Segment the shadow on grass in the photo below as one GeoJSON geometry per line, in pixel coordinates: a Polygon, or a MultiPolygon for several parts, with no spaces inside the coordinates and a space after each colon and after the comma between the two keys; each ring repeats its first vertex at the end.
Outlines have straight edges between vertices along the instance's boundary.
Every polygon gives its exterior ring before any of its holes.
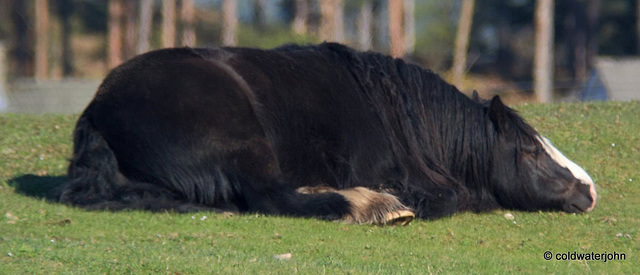
{"type": "Polygon", "coordinates": [[[52,202],[58,202],[59,187],[69,179],[65,176],[39,176],[30,174],[17,177],[9,180],[8,184],[14,187],[16,192],[27,196],[43,199],[52,202]]]}

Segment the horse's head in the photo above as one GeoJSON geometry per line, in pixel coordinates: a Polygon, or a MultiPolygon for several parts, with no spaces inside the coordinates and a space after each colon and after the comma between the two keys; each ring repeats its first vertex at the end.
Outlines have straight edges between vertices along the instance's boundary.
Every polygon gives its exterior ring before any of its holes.
{"type": "Polygon", "coordinates": [[[594,183],[588,174],[579,166],[568,159],[552,145],[549,140],[541,136],[530,126],[523,121],[514,111],[503,105],[498,97],[494,97],[488,107],[488,114],[497,133],[493,154],[491,177],[493,192],[497,201],[502,207],[520,209],[532,211],[539,210],[559,210],[569,212],[588,212],[594,208],[597,196],[594,183]]]}

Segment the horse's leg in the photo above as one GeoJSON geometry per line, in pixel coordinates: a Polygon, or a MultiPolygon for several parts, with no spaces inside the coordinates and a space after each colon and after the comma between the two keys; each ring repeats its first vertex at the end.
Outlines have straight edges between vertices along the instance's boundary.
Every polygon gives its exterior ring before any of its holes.
{"type": "Polygon", "coordinates": [[[246,204],[246,211],[280,215],[318,217],[333,220],[340,220],[351,223],[370,224],[408,224],[413,218],[413,213],[393,195],[375,192],[362,187],[338,190],[326,187],[307,187],[294,190],[292,186],[282,181],[275,156],[272,152],[268,143],[263,139],[254,139],[252,143],[240,142],[225,145],[227,152],[224,163],[232,165],[226,169],[228,173],[236,176],[241,192],[242,201],[246,204]]]}
{"type": "Polygon", "coordinates": [[[410,188],[402,192],[394,193],[399,199],[403,203],[413,208],[415,213],[416,217],[423,219],[435,219],[443,217],[450,216],[458,211],[460,201],[460,194],[453,188],[441,186],[436,187],[416,188],[410,188]]]}
{"type": "Polygon", "coordinates": [[[376,192],[366,188],[360,187],[338,190],[330,187],[322,186],[311,187],[307,186],[296,189],[296,193],[307,194],[335,193],[344,196],[350,203],[350,212],[341,219],[348,223],[362,223],[384,225],[407,225],[413,220],[414,214],[410,209],[402,204],[395,196],[385,193],[376,192]]]}

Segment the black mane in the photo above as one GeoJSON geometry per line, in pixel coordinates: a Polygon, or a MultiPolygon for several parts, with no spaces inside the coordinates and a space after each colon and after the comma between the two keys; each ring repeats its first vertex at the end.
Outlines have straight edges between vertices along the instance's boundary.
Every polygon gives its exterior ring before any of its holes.
{"type": "MultiPolygon", "coordinates": [[[[490,177],[492,149],[500,133],[497,126],[488,118],[489,101],[475,101],[470,99],[430,70],[376,52],[359,52],[339,44],[331,43],[324,43],[319,45],[302,46],[292,45],[280,48],[285,51],[319,51],[350,69],[354,78],[358,79],[362,93],[366,95],[369,103],[378,111],[379,118],[386,130],[394,134],[389,136],[395,158],[400,163],[415,165],[415,167],[402,167],[405,172],[415,168],[432,182],[443,183],[449,187],[453,186],[461,197],[460,210],[472,209],[477,211],[497,207],[491,194],[490,177]],[[452,175],[443,180],[442,175],[452,175]]],[[[510,127],[517,136],[516,140],[526,139],[537,144],[538,133],[521,118],[514,109],[504,107],[504,115],[510,127]]],[[[404,189],[409,185],[421,184],[417,182],[410,182],[406,174],[405,179],[401,183],[404,189]]],[[[519,141],[516,148],[518,155],[522,150],[519,141]]]]}
{"type": "Polygon", "coordinates": [[[476,165],[487,162],[483,159],[472,159],[476,156],[486,156],[490,154],[470,154],[472,148],[480,147],[483,151],[490,147],[488,138],[475,136],[477,127],[484,128],[486,123],[483,119],[486,108],[472,102],[460,94],[455,88],[442,80],[432,72],[398,59],[372,52],[360,53],[338,44],[326,43],[318,46],[312,46],[297,48],[304,50],[314,50],[322,52],[348,68],[360,86],[360,92],[365,95],[369,104],[374,108],[385,131],[391,133],[387,137],[392,147],[393,156],[404,174],[399,184],[405,189],[420,182],[411,182],[409,173],[418,172],[432,182],[455,186],[456,191],[463,194],[467,193],[462,181],[467,178],[451,178],[443,179],[441,175],[454,174],[446,172],[454,168],[451,164],[462,161],[465,165],[455,166],[463,168],[456,174],[478,179],[477,175],[466,173],[469,168],[477,171],[476,165]],[[460,130],[448,127],[465,125],[464,136],[459,136],[460,130]],[[470,112],[460,112],[460,109],[466,109],[470,112]],[[452,122],[443,125],[442,121],[452,122]]]}

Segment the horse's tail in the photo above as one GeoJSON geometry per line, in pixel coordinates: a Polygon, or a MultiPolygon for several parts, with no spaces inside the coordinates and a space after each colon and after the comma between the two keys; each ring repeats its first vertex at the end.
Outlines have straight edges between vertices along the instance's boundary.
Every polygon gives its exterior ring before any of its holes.
{"type": "Polygon", "coordinates": [[[206,210],[214,210],[218,211],[225,210],[190,202],[171,189],[155,184],[130,179],[121,173],[116,155],[100,132],[95,129],[87,117],[83,114],[77,122],[74,133],[74,142],[73,155],[68,170],[69,180],[58,189],[60,202],[94,210],[108,210],[141,209],[155,211],[171,210],[181,212],[188,212],[206,210]]]}
{"type": "Polygon", "coordinates": [[[68,170],[68,174],[69,180],[62,187],[60,198],[60,202],[86,207],[108,201],[114,200],[119,187],[126,185],[128,180],[119,172],[117,160],[114,153],[100,133],[94,129],[87,117],[83,115],[77,122],[74,133],[74,142],[73,155],[68,170]]]}

